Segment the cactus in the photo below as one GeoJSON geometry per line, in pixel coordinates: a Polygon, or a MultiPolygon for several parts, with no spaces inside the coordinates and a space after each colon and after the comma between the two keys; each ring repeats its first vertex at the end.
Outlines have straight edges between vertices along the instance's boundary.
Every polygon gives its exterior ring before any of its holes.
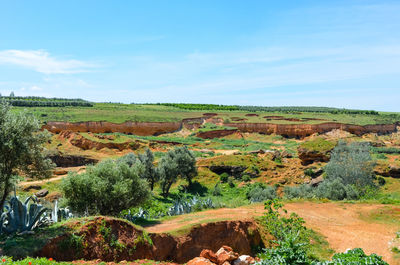
{"type": "Polygon", "coordinates": [[[37,198],[33,196],[27,198],[23,204],[18,198],[19,197],[13,196],[5,207],[6,212],[3,212],[0,218],[0,233],[4,232],[8,234],[18,232],[22,232],[31,231],[38,226],[43,219],[43,215],[47,209],[40,204],[38,204],[37,198]],[[32,203],[29,202],[32,201],[32,203]]]}

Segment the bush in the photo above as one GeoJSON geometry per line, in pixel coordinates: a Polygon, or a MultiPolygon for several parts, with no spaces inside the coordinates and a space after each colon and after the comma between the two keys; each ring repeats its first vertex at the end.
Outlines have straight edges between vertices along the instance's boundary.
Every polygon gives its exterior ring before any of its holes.
{"type": "Polygon", "coordinates": [[[233,177],[229,177],[227,182],[228,182],[229,187],[234,188],[236,186],[234,182],[234,178],[233,177]]]}
{"type": "Polygon", "coordinates": [[[348,199],[352,200],[359,199],[360,195],[356,188],[352,185],[344,185],[341,179],[335,179],[333,180],[328,180],[323,182],[316,188],[314,194],[315,192],[316,197],[321,198],[327,198],[331,200],[339,200],[348,199]]]}
{"type": "Polygon", "coordinates": [[[331,265],[352,264],[366,264],[383,265],[387,265],[389,264],[384,261],[383,261],[382,257],[375,254],[367,255],[364,252],[361,248],[357,248],[355,249],[346,251],[345,253],[340,253],[333,255],[332,261],[313,263],[316,265],[331,265]]]}
{"type": "Polygon", "coordinates": [[[251,181],[251,179],[249,175],[243,175],[241,179],[243,180],[241,181],[247,182],[251,181]]]}
{"type": "Polygon", "coordinates": [[[340,141],[336,147],[333,150],[331,154],[331,158],[325,169],[327,181],[339,178],[341,179],[344,185],[355,185],[359,188],[362,188],[366,186],[374,186],[373,179],[375,178],[374,169],[375,164],[369,152],[370,147],[368,143],[355,142],[350,144],[340,141]]]}
{"type": "Polygon", "coordinates": [[[111,160],[106,160],[94,166],[89,166],[85,172],[80,174],[74,173],[69,174],[67,178],[63,179],[62,188],[66,202],[70,206],[72,210],[80,214],[90,214],[117,215],[123,210],[132,207],[138,206],[149,198],[150,192],[148,185],[145,180],[140,178],[140,174],[143,169],[140,164],[136,164],[130,167],[128,164],[118,162],[111,160]]]}
{"type": "Polygon", "coordinates": [[[304,265],[311,264],[311,260],[307,257],[307,253],[305,249],[306,244],[297,242],[297,235],[289,235],[285,240],[277,241],[278,246],[271,249],[264,249],[264,253],[260,255],[261,260],[254,265],[276,265],[280,264],[285,265],[304,265]]]}
{"type": "Polygon", "coordinates": [[[379,177],[377,178],[378,182],[379,187],[380,186],[384,186],[386,184],[386,180],[382,177],[379,177]]]}
{"type": "Polygon", "coordinates": [[[260,202],[277,198],[276,188],[269,186],[267,186],[261,183],[256,183],[252,185],[249,185],[246,195],[247,199],[252,202],[260,202]]]}
{"type": "Polygon", "coordinates": [[[222,192],[220,187],[218,182],[214,187],[212,191],[212,195],[215,196],[222,196],[222,192]]]}
{"type": "Polygon", "coordinates": [[[228,173],[225,172],[220,175],[220,179],[221,183],[226,183],[227,182],[229,177],[228,173]]]}
{"type": "Polygon", "coordinates": [[[284,193],[286,198],[290,199],[299,198],[312,198],[316,195],[314,193],[315,187],[314,189],[311,185],[303,184],[303,185],[291,187],[288,186],[284,188],[284,193]]]}

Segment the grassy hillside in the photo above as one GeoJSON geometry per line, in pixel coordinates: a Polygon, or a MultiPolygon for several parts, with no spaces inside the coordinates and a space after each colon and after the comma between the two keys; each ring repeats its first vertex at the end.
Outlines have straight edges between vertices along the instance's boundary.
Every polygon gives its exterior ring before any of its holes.
{"type": "Polygon", "coordinates": [[[211,112],[219,114],[216,117],[222,118],[225,122],[267,123],[284,124],[315,124],[327,122],[336,122],[361,125],[374,124],[386,124],[400,121],[400,114],[394,113],[376,113],[366,114],[362,113],[330,112],[310,112],[310,109],[305,108],[303,112],[291,112],[287,110],[276,111],[276,108],[271,108],[271,111],[261,111],[229,110],[201,110],[185,109],[180,107],[154,104],[129,104],[107,103],[94,103],[92,107],[73,106],[61,107],[14,107],[14,111],[20,111],[27,108],[30,113],[36,115],[42,122],[51,121],[67,121],[71,122],[90,121],[107,121],[117,123],[121,123],[127,121],[150,122],[167,122],[180,121],[186,118],[202,117],[204,113],[211,112]]]}

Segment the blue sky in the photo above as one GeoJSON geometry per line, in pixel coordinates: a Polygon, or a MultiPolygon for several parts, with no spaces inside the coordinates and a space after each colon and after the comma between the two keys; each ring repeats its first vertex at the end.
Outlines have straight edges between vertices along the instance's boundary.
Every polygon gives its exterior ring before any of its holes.
{"type": "Polygon", "coordinates": [[[327,106],[394,111],[400,111],[400,1],[336,0],[325,1],[289,0],[283,1],[229,0],[173,1],[91,1],[87,0],[51,1],[27,1],[0,1],[0,91],[4,96],[14,90],[16,95],[27,95],[82,98],[102,102],[180,102],[280,106],[288,105],[303,106],[327,106]]]}

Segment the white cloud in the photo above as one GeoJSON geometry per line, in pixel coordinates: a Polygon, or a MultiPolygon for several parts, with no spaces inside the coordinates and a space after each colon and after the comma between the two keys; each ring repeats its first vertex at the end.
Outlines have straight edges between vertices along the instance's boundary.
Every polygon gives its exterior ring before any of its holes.
{"type": "Polygon", "coordinates": [[[48,74],[70,74],[84,72],[88,71],[96,65],[82,61],[76,60],[63,60],[57,59],[53,57],[47,52],[43,50],[4,50],[0,52],[0,64],[12,64],[24,67],[41,73],[48,74]]]}

